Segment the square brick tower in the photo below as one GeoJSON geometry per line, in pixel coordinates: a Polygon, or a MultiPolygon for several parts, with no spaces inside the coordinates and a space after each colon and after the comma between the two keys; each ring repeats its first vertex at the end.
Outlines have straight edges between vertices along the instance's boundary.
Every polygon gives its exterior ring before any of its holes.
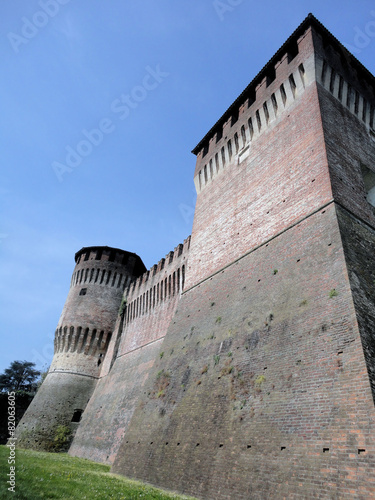
{"type": "Polygon", "coordinates": [[[197,159],[194,179],[198,195],[186,277],[186,285],[158,356],[127,428],[112,470],[117,472],[206,499],[375,498],[375,413],[374,409],[375,371],[375,133],[374,128],[375,78],[310,14],[194,149],[197,159]]]}

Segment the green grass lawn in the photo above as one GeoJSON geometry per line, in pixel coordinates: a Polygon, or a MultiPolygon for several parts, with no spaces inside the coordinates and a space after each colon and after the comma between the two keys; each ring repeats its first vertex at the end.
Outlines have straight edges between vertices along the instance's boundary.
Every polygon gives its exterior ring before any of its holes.
{"type": "Polygon", "coordinates": [[[75,500],[108,499],[125,500],[142,499],[168,500],[173,499],[177,500],[190,498],[162,491],[139,482],[126,479],[118,475],[111,474],[109,466],[95,463],[88,460],[71,457],[65,453],[48,453],[16,449],[16,482],[15,493],[8,491],[9,484],[7,483],[9,470],[8,458],[10,450],[5,446],[0,446],[0,499],[30,500],[51,499],[75,500]]]}

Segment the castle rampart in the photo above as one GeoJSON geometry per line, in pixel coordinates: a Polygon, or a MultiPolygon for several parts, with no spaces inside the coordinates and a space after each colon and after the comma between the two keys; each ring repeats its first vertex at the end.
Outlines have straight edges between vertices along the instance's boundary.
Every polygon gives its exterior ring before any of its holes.
{"type": "Polygon", "coordinates": [[[111,471],[208,500],[263,498],[338,498],[345,500],[374,498],[375,434],[375,263],[375,133],[374,128],[375,78],[310,14],[194,149],[197,159],[194,180],[198,194],[192,236],[147,271],[135,255],[101,246],[78,251],[70,291],[56,333],[54,362],[46,379],[20,425],[33,432],[32,445],[43,444],[43,424],[50,430],[59,418],[78,428],[68,453],[114,465],[111,471]],[[78,427],[77,412],[85,409],[78,427]]]}
{"type": "Polygon", "coordinates": [[[127,303],[126,324],[127,324],[139,317],[152,312],[160,303],[180,294],[184,289],[186,261],[190,244],[190,237],[181,244],[176,247],[174,251],[167,254],[166,258],[161,260],[149,270],[132,283],[125,292],[127,303]]]}
{"type": "Polygon", "coordinates": [[[119,317],[115,328],[116,334],[112,339],[101,373],[101,379],[89,403],[88,411],[84,415],[71,449],[71,453],[109,463],[113,463],[123,436],[126,431],[140,395],[147,380],[149,371],[157,358],[167,356],[161,349],[162,343],[174,315],[183,291],[185,270],[187,266],[190,243],[190,236],[183,243],[179,245],[156,265],[144,273],[125,290],[126,307],[123,318],[119,317]]]}

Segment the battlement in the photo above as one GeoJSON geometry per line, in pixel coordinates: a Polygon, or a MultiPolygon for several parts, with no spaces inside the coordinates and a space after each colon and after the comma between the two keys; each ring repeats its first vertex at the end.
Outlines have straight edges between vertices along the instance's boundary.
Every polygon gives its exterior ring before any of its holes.
{"type": "Polygon", "coordinates": [[[162,259],[137,279],[132,282],[124,294],[127,300],[127,311],[126,322],[128,323],[139,316],[147,313],[160,303],[176,295],[180,294],[183,290],[185,282],[186,262],[189,251],[191,238],[190,236],[184,240],[183,244],[179,244],[174,250],[170,252],[162,259]]]}
{"type": "Polygon", "coordinates": [[[130,257],[139,258],[137,254],[119,249],[106,246],[93,246],[89,247],[84,247],[75,254],[75,261],[77,265],[82,261],[96,260],[103,261],[115,262],[124,265],[127,263],[130,257]]]}
{"type": "Polygon", "coordinates": [[[197,157],[194,181],[198,193],[208,184],[231,162],[241,163],[249,154],[251,143],[267,130],[284,111],[288,109],[310,83],[318,78],[316,71],[322,74],[326,83],[338,96],[343,94],[345,80],[349,89],[343,97],[348,99],[348,107],[352,106],[372,130],[374,123],[374,106],[368,103],[374,102],[375,88],[375,79],[362,64],[310,13],[301,24],[215,124],[192,151],[197,157]],[[323,68],[317,68],[315,58],[318,53],[323,61],[323,68]]]}
{"type": "Polygon", "coordinates": [[[373,138],[375,139],[374,123],[375,117],[375,95],[370,90],[374,91],[374,88],[366,85],[357,85],[358,82],[349,74],[345,70],[344,66],[335,64],[335,62],[326,57],[321,58],[317,58],[317,81],[339,101],[366,126],[373,138]]]}
{"type": "MultiPolygon", "coordinates": [[[[194,178],[197,193],[201,192],[221,171],[231,163],[241,164],[249,155],[252,142],[269,129],[282,113],[286,112],[298,97],[303,93],[305,88],[313,81],[313,65],[311,60],[306,72],[306,66],[302,62],[292,71],[282,83],[273,84],[267,99],[263,92],[261,107],[258,99],[250,105],[244,103],[239,109],[236,124],[232,125],[233,117],[223,124],[223,132],[216,133],[216,138],[210,140],[209,154],[199,153],[197,161],[197,174],[194,178]]],[[[266,84],[266,78],[257,87],[258,91],[266,84]]]]}
{"type": "Polygon", "coordinates": [[[135,277],[142,275],[146,269],[141,259],[137,254],[118,249],[105,246],[82,247],[75,255],[76,266],[73,273],[71,281],[71,287],[87,283],[91,284],[109,286],[125,289],[135,277]]]}

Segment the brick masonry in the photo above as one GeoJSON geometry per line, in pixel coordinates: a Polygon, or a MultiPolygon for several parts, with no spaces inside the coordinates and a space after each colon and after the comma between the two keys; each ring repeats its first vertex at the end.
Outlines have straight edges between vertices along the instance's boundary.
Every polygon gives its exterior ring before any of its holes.
{"type": "Polygon", "coordinates": [[[333,490],[338,498],[369,498],[375,494],[374,476],[369,473],[374,464],[374,407],[348,277],[335,205],[323,209],[184,294],[162,347],[165,353],[162,359],[157,359],[118,453],[112,470],[202,498],[222,499],[273,498],[314,498],[318,493],[323,498],[329,498],[333,490]],[[164,372],[169,384],[160,398],[156,396],[164,372]],[[334,288],[338,295],[329,297],[334,288]]]}
{"type": "MultiPolygon", "coordinates": [[[[56,419],[69,423],[74,407],[87,405],[76,431],[70,454],[113,464],[112,471],[204,499],[375,498],[375,410],[375,281],[373,257],[375,253],[375,208],[370,202],[370,185],[375,176],[375,78],[310,14],[193,150],[197,157],[194,179],[198,197],[192,235],[147,272],[137,255],[107,248],[96,272],[97,249],[82,249],[73,277],[71,289],[56,332],[54,360],[49,374],[21,423],[29,431],[45,421],[50,428],[56,419]],[[91,299],[81,306],[83,287],[91,299]],[[128,277],[118,285],[118,274],[128,277]]],[[[44,447],[40,434],[26,445],[44,447]]]]}

